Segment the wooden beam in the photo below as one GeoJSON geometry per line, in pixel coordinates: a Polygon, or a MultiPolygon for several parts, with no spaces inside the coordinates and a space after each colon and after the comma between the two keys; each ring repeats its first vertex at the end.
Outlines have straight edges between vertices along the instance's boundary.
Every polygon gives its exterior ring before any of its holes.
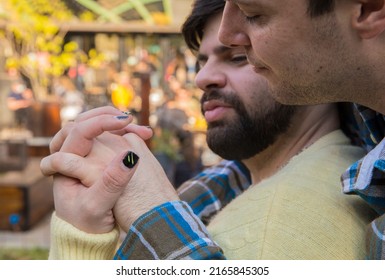
{"type": "Polygon", "coordinates": [[[150,13],[143,3],[139,0],[131,0],[131,2],[136,10],[141,16],[146,23],[150,24],[154,24],[154,21],[151,14],[150,13]]]}
{"type": "Polygon", "coordinates": [[[103,18],[105,18],[110,21],[113,22],[121,22],[122,20],[118,15],[106,9],[100,5],[96,2],[92,0],[76,0],[78,3],[89,9],[95,13],[99,15],[103,18]]]}
{"type": "MultiPolygon", "coordinates": [[[[127,1],[111,9],[111,12],[113,12],[118,15],[119,15],[130,10],[134,8],[134,7],[133,3],[129,0],[125,0],[127,1]]],[[[144,5],[153,3],[162,1],[160,0],[141,0],[141,1],[144,5]]]]}
{"type": "Polygon", "coordinates": [[[169,19],[169,22],[172,23],[173,21],[173,16],[171,2],[170,0],[163,0],[163,6],[164,12],[169,19]]]}

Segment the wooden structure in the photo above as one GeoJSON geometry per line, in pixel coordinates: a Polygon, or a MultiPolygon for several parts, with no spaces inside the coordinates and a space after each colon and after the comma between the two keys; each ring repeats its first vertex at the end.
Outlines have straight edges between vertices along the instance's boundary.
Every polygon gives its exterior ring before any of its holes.
{"type": "Polygon", "coordinates": [[[22,170],[9,171],[0,174],[0,230],[24,231],[29,229],[39,221],[48,213],[53,210],[53,201],[52,178],[43,176],[40,170],[40,158],[30,158],[26,167],[22,170]]]}
{"type": "Polygon", "coordinates": [[[94,14],[96,20],[91,23],[79,22],[72,22],[67,27],[69,32],[110,32],[117,33],[121,32],[154,33],[179,33],[181,25],[184,21],[191,8],[193,0],[63,0],[77,17],[86,11],[94,14]]]}

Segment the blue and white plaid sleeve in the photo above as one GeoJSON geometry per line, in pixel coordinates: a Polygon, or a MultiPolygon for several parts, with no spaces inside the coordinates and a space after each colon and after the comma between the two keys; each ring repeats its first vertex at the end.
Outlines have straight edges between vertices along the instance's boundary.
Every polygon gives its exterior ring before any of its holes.
{"type": "Polygon", "coordinates": [[[181,200],[186,201],[190,206],[194,212],[204,223],[208,223],[211,217],[214,215],[232,200],[248,188],[251,183],[251,178],[250,173],[243,163],[236,161],[223,160],[215,166],[208,168],[190,180],[187,181],[178,188],[178,194],[181,200]]]}
{"type": "Polygon", "coordinates": [[[198,259],[202,260],[219,259],[225,259],[223,252],[220,248],[210,237],[201,221],[193,212],[191,208],[186,202],[178,201],[169,202],[155,208],[138,219],[131,227],[123,243],[117,252],[114,258],[118,260],[148,259],[152,260],[167,259],[198,259]]]}

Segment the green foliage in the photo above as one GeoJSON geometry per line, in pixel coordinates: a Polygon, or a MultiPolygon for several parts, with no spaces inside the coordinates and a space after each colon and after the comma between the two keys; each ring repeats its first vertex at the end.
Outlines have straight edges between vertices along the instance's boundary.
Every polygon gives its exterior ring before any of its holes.
{"type": "Polygon", "coordinates": [[[52,77],[62,74],[68,66],[74,63],[73,56],[76,54],[73,47],[70,52],[63,50],[62,46],[64,41],[65,31],[60,29],[61,23],[72,20],[73,16],[69,9],[60,0],[4,0],[2,4],[5,11],[4,15],[6,24],[5,31],[0,34],[0,38],[6,50],[6,67],[18,70],[30,79],[35,97],[43,99],[47,94],[52,77]]]}
{"type": "Polygon", "coordinates": [[[48,249],[38,248],[33,248],[29,249],[23,248],[0,248],[0,260],[47,260],[48,258],[48,249]]]}
{"type": "MultiPolygon", "coordinates": [[[[64,37],[66,33],[65,27],[67,23],[75,19],[74,15],[65,5],[63,1],[57,0],[3,0],[4,17],[5,23],[5,31],[0,33],[0,42],[6,50],[6,67],[9,69],[17,69],[31,80],[32,88],[36,99],[44,99],[48,94],[53,78],[62,75],[69,67],[74,66],[78,63],[88,61],[87,55],[82,53],[75,41],[64,44],[64,37]]],[[[92,60],[103,58],[96,56],[92,60]]]]}

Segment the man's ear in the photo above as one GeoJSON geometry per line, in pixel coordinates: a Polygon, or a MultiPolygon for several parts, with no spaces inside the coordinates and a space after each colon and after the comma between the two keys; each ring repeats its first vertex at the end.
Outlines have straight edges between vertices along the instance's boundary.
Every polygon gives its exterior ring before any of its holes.
{"type": "Polygon", "coordinates": [[[356,6],[356,12],[352,20],[353,22],[353,26],[358,32],[361,38],[366,39],[374,38],[380,34],[385,31],[385,0],[359,0],[359,2],[356,6]]]}

